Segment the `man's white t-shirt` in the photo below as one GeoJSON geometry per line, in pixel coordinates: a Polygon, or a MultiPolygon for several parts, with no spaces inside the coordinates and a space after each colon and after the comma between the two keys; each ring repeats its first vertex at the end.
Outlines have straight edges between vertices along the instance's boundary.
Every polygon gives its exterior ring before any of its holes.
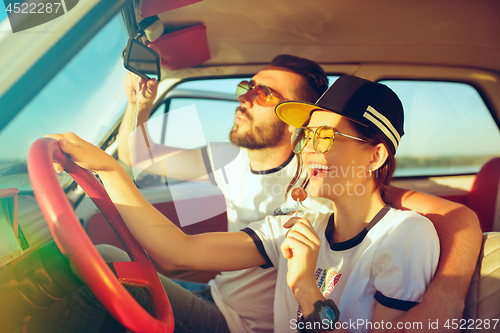
{"type": "MultiPolygon", "coordinates": [[[[316,280],[319,288],[325,297],[331,299],[337,304],[340,311],[340,320],[350,332],[368,332],[371,326],[383,323],[372,323],[372,319],[376,303],[392,308],[407,310],[421,301],[428,285],[436,270],[439,257],[439,242],[437,234],[432,224],[429,220],[415,212],[399,210],[385,206],[365,229],[352,239],[341,243],[333,243],[333,214],[313,213],[304,215],[312,224],[322,242],[316,268],[316,280]]],[[[274,307],[274,316],[275,332],[297,332],[297,320],[301,314],[300,308],[291,290],[287,284],[287,262],[280,250],[280,246],[286,236],[286,229],[281,226],[291,217],[267,217],[264,222],[251,223],[244,231],[250,234],[263,250],[261,252],[268,262],[278,270],[274,307]]],[[[429,323],[422,323],[424,328],[429,323]]]]}
{"type": "MultiPolygon", "coordinates": [[[[293,155],[280,167],[262,172],[256,172],[251,169],[247,150],[230,144],[208,146],[206,156],[213,171],[213,180],[225,196],[227,209],[228,231],[240,231],[253,222],[262,220],[267,216],[275,216],[289,214],[296,210],[296,204],[290,196],[285,198],[287,186],[295,174],[297,166],[297,160],[293,155]]],[[[274,332],[273,309],[276,280],[276,272],[275,268],[265,269],[259,267],[239,271],[229,272],[223,272],[210,282],[213,299],[223,314],[231,331],[236,333],[245,332],[274,332]]],[[[300,211],[322,212],[326,213],[332,211],[332,204],[330,200],[306,198],[300,211]]]]}

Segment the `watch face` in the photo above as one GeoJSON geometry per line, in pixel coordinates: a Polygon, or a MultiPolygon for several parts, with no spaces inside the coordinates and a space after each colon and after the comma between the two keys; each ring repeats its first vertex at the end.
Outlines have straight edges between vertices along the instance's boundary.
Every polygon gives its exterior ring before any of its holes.
{"type": "Polygon", "coordinates": [[[319,316],[321,321],[328,320],[328,322],[333,322],[337,319],[334,311],[331,307],[327,306],[323,306],[320,311],[319,314],[319,316]]]}

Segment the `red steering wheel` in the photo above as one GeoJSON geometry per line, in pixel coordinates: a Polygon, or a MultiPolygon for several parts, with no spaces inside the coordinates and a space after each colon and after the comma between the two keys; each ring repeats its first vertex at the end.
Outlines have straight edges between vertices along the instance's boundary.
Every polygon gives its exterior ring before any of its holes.
{"type": "Polygon", "coordinates": [[[129,231],[120,215],[101,184],[91,172],[78,166],[65,154],[61,151],[56,139],[42,138],[34,142],[30,148],[27,162],[30,179],[36,199],[49,226],[53,237],[62,253],[67,256],[81,278],[113,316],[128,329],[134,332],[174,332],[174,323],[172,310],[165,291],[149,258],[142,248],[129,231]],[[60,163],[90,197],[106,218],[118,236],[131,259],[131,262],[117,262],[113,264],[119,279],[114,274],[97,251],[76,216],[74,211],[59,184],[58,178],[53,166],[53,161],[60,163]],[[142,287],[147,291],[154,309],[156,319],[143,309],[120,283],[142,287]]]}

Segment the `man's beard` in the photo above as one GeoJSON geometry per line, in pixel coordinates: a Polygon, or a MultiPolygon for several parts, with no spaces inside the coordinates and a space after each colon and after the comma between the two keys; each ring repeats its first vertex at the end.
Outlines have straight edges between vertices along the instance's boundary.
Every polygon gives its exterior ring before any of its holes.
{"type": "MultiPolygon", "coordinates": [[[[234,144],[241,147],[249,149],[259,149],[275,147],[280,144],[288,125],[280,121],[272,124],[266,124],[261,126],[255,127],[253,131],[250,129],[240,134],[238,131],[240,125],[235,123],[229,135],[230,141],[234,144]]],[[[245,109],[241,107],[237,109],[242,112],[246,117],[248,121],[248,125],[253,125],[253,118],[245,109]]]]}

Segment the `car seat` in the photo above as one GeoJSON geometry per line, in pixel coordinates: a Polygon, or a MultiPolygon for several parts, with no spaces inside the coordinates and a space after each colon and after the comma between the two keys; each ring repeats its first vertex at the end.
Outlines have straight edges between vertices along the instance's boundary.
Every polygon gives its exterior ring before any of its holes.
{"type": "Polygon", "coordinates": [[[498,332],[500,328],[500,232],[483,233],[483,244],[481,248],[480,254],[467,296],[463,315],[463,319],[466,320],[465,325],[466,329],[461,332],[472,332],[493,331],[498,332]],[[490,325],[488,330],[486,326],[488,321],[490,325]],[[495,330],[492,328],[496,324],[495,330]]]}
{"type": "Polygon", "coordinates": [[[496,157],[488,161],[477,174],[471,190],[467,198],[466,205],[476,213],[479,219],[483,232],[494,231],[500,231],[500,176],[500,157],[496,157]]]}

